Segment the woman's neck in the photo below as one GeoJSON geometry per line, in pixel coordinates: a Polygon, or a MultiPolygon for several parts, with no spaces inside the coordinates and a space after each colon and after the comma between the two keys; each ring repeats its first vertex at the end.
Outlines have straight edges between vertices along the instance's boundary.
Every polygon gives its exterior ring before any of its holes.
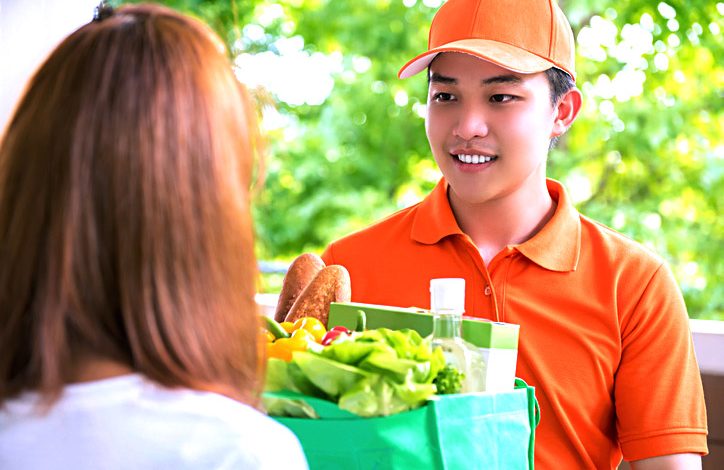
{"type": "Polygon", "coordinates": [[[101,357],[83,356],[77,360],[71,379],[72,383],[95,381],[129,374],[136,372],[131,367],[121,362],[101,357]]]}

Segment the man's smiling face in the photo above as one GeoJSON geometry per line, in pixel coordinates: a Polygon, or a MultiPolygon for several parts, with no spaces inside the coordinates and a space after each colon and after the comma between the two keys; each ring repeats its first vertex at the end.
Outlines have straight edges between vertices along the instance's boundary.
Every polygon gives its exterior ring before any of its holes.
{"type": "Polygon", "coordinates": [[[431,63],[426,126],[427,136],[435,159],[450,186],[450,197],[452,203],[480,204],[504,197],[530,185],[539,185],[545,178],[545,164],[550,139],[563,131],[556,124],[557,112],[551,103],[550,87],[545,73],[525,74],[516,73],[470,55],[461,53],[442,53],[431,63]]]}

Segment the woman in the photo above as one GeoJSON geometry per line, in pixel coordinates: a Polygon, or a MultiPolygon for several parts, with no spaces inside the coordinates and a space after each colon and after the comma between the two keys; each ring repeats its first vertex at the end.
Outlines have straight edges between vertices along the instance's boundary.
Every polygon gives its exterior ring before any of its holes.
{"type": "Polygon", "coordinates": [[[66,38],[37,71],[8,126],[0,151],[0,468],[307,468],[299,443],[289,431],[252,407],[258,404],[264,360],[258,347],[258,316],[254,299],[256,274],[249,197],[254,156],[258,149],[255,115],[246,93],[233,75],[221,41],[202,23],[159,6],[141,5],[97,12],[95,19],[66,38]]]}

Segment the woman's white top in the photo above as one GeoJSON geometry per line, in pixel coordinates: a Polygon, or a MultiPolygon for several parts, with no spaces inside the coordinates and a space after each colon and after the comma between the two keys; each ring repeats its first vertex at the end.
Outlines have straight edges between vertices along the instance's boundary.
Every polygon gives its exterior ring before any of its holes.
{"type": "Polygon", "coordinates": [[[307,469],[307,464],[298,440],[288,429],[251,407],[216,393],[165,388],[136,373],[103,380],[69,385],[65,388],[59,401],[43,415],[38,409],[39,396],[35,393],[27,393],[7,402],[0,410],[0,469],[71,469],[75,470],[148,469],[172,470],[181,469],[307,469]]]}

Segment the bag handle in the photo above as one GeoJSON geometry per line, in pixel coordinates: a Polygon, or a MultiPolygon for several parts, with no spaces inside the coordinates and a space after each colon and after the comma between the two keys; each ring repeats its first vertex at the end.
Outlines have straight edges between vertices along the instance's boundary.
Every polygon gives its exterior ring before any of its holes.
{"type": "Polygon", "coordinates": [[[523,380],[516,377],[515,380],[515,389],[525,389],[528,397],[528,409],[530,424],[530,437],[528,451],[529,468],[534,468],[535,436],[535,429],[538,425],[540,421],[541,415],[539,403],[535,395],[535,388],[530,386],[523,380]]]}
{"type": "Polygon", "coordinates": [[[529,410],[531,413],[531,424],[534,424],[534,428],[538,426],[541,417],[540,406],[534,392],[535,388],[530,386],[522,379],[515,377],[515,383],[514,388],[519,389],[524,388],[528,390],[529,394],[529,410]]]}

